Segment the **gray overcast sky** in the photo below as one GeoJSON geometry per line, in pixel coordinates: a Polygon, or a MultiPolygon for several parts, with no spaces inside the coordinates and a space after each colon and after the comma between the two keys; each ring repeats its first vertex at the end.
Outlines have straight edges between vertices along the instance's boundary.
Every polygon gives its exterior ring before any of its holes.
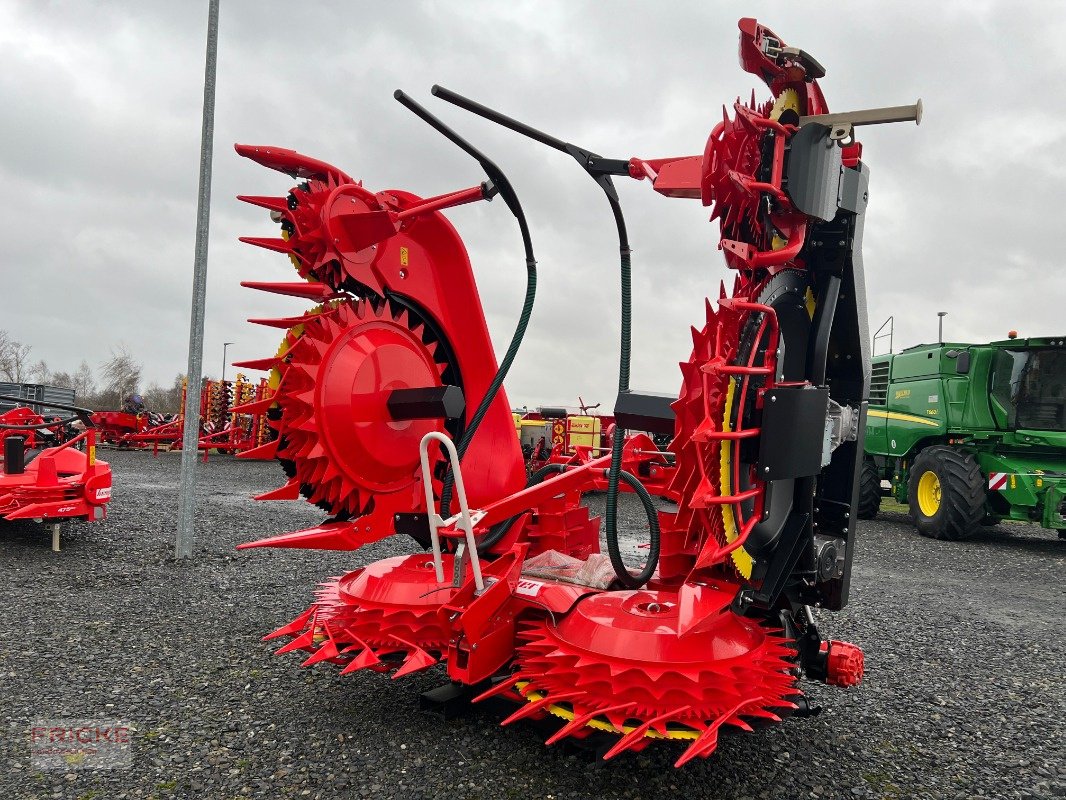
{"type": "MultiPolygon", "coordinates": [[[[238,243],[238,235],[275,235],[264,211],[235,201],[235,194],[284,194],[292,181],[234,155],[234,141],[290,147],[333,163],[377,190],[398,187],[428,196],[481,181],[477,166],[392,99],[399,86],[427,104],[493,157],[512,176],[530,218],[542,276],[531,329],[506,387],[514,404],[614,402],[618,299],[613,223],[599,191],[567,158],[433,99],[427,92],[436,81],[564,138],[613,157],[699,154],[724,102],[768,90],[737,66],[737,18],[752,15],[821,61],[829,74],[820,82],[833,111],[925,101],[924,124],[872,127],[860,132],[873,177],[865,246],[871,324],[895,314],[897,348],[936,338],[936,311],[947,310],[947,338],[974,341],[1002,338],[1011,327],[1029,335],[1066,333],[1061,310],[1066,288],[1058,231],[1064,198],[1066,118],[1061,99],[1066,71],[1066,4],[1055,2],[836,3],[614,2],[278,2],[222,0],[205,362],[207,372],[218,376],[224,340],[232,361],[265,356],[275,351],[279,332],[243,322],[248,317],[298,313],[301,301],[240,289],[241,279],[289,280],[294,274],[284,257],[238,243]]],[[[54,369],[73,369],[83,357],[95,366],[121,341],[144,363],[145,380],[166,383],[185,369],[194,235],[207,2],[15,2],[0,0],[0,103],[4,119],[0,166],[6,201],[0,223],[6,248],[0,324],[54,369]]],[[[660,198],[645,183],[627,182],[620,187],[635,250],[634,386],[668,392],[680,384],[676,362],[689,356],[688,325],[701,323],[703,299],[727,276],[706,211],[698,202],[660,198]]],[[[507,345],[520,306],[525,277],[517,229],[501,202],[460,208],[447,213],[468,245],[497,349],[507,345]]]]}

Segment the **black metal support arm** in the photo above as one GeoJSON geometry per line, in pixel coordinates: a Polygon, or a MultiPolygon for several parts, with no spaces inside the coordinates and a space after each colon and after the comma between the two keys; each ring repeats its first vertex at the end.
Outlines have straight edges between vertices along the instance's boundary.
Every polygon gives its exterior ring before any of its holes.
{"type": "Polygon", "coordinates": [[[431,91],[433,95],[468,111],[541,143],[572,156],[587,173],[593,177],[610,198],[617,201],[617,192],[610,178],[611,175],[630,176],[629,161],[624,159],[611,159],[605,158],[594,152],[562,140],[492,109],[439,85],[434,85],[431,91]]]}
{"type": "Polygon", "coordinates": [[[92,410],[84,408],[50,401],[46,403],[16,396],[0,395],[0,401],[13,402],[18,406],[35,407],[42,410],[46,407],[74,412],[74,416],[62,420],[32,425],[0,425],[0,429],[18,429],[25,430],[49,428],[67,424],[76,420],[80,421],[88,428],[96,427],[91,419],[92,410]]]}

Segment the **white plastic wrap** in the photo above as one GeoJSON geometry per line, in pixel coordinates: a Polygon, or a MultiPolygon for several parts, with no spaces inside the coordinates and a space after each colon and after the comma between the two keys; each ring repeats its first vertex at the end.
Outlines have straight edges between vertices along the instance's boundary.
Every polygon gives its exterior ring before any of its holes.
{"type": "Polygon", "coordinates": [[[616,576],[608,556],[601,554],[594,554],[584,561],[553,550],[549,550],[525,561],[522,570],[523,576],[535,577],[580,585],[598,589],[607,589],[616,576]]]}

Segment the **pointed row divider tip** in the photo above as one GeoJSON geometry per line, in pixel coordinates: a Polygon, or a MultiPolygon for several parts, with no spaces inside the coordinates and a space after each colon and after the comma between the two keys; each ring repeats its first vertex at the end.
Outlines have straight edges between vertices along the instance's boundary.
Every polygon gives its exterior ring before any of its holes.
{"type": "Polygon", "coordinates": [[[501,722],[501,726],[507,726],[519,720],[535,714],[551,705],[578,697],[582,693],[576,692],[569,692],[558,695],[542,697],[539,701],[528,702],[501,722]]]}
{"type": "Polygon", "coordinates": [[[271,293],[319,301],[325,301],[335,295],[335,291],[325,284],[311,281],[275,282],[243,281],[239,284],[243,287],[271,293]]]}
{"type": "Polygon", "coordinates": [[[288,215],[290,210],[288,206],[288,200],[284,197],[237,195],[238,200],[244,202],[273,211],[276,211],[288,215]]]}
{"type": "Polygon", "coordinates": [[[238,237],[239,241],[273,251],[288,255],[293,252],[292,245],[288,240],[278,237],[253,237],[243,236],[238,237]]]}

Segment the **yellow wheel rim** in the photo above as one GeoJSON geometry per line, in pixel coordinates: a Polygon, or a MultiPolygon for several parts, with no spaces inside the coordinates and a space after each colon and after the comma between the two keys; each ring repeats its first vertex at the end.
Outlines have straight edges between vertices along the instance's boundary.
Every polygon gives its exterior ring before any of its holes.
{"type": "Polygon", "coordinates": [[[924,472],[919,481],[917,493],[918,504],[923,515],[933,518],[939,510],[941,503],[941,484],[936,474],[932,471],[924,472]]]}

